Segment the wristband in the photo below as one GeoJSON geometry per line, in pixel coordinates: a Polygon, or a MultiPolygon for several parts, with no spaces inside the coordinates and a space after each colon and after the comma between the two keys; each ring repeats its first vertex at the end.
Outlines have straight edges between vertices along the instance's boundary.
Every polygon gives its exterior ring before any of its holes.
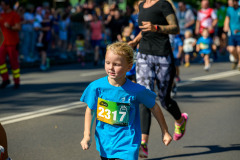
{"type": "Polygon", "coordinates": [[[157,25],[154,25],[155,28],[158,33],[160,29],[161,28],[157,25]]]}

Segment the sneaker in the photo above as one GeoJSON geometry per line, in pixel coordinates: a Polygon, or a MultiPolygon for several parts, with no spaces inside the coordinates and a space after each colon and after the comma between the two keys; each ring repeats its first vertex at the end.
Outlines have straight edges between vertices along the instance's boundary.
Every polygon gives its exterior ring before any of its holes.
{"type": "Polygon", "coordinates": [[[186,125],[188,118],[188,114],[186,113],[182,113],[183,121],[181,124],[175,123],[175,130],[173,138],[175,141],[179,140],[184,136],[186,129],[186,125]]]}
{"type": "Polygon", "coordinates": [[[188,62],[186,63],[185,64],[184,66],[187,68],[190,67],[190,63],[188,62]]]}
{"type": "Polygon", "coordinates": [[[205,66],[204,65],[204,70],[206,71],[210,71],[209,70],[211,66],[209,65],[205,66]]]}
{"type": "Polygon", "coordinates": [[[3,160],[4,152],[5,152],[3,147],[0,145],[0,160],[3,160]]]}
{"type": "Polygon", "coordinates": [[[20,84],[19,83],[15,83],[17,84],[14,84],[14,89],[19,89],[20,88],[20,84]]]}
{"type": "Polygon", "coordinates": [[[175,80],[176,78],[176,82],[181,82],[181,81],[180,77],[176,76],[175,80]]]}
{"type": "Polygon", "coordinates": [[[46,71],[47,69],[45,65],[40,65],[40,70],[42,71],[46,71]]]}
{"type": "Polygon", "coordinates": [[[237,62],[233,62],[232,64],[232,68],[233,70],[237,68],[237,62]]]}
{"type": "Polygon", "coordinates": [[[10,83],[10,80],[4,80],[6,81],[2,81],[2,83],[0,87],[2,89],[6,88],[10,83]]]}
{"type": "Polygon", "coordinates": [[[143,140],[142,140],[139,150],[139,157],[142,158],[148,158],[148,150],[147,143],[143,140]]]}

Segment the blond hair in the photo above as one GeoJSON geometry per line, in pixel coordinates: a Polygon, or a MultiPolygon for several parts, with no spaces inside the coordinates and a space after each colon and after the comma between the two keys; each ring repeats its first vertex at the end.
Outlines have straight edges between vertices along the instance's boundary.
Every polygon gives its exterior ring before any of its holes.
{"type": "Polygon", "coordinates": [[[114,53],[115,54],[125,57],[128,63],[131,64],[133,63],[133,51],[132,47],[127,44],[128,43],[122,42],[116,42],[107,46],[107,51],[110,51],[114,53]]]}

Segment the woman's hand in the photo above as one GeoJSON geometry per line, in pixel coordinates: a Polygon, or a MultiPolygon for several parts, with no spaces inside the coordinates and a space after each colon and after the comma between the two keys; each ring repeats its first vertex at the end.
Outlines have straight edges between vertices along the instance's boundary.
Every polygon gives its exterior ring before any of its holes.
{"type": "Polygon", "coordinates": [[[91,140],[90,136],[88,136],[86,137],[85,135],[81,142],[80,144],[81,144],[83,150],[86,150],[90,148],[91,144],[91,140]]]}
{"type": "Polygon", "coordinates": [[[144,32],[151,31],[152,32],[156,32],[157,30],[155,26],[149,21],[142,21],[142,26],[139,26],[140,29],[144,32]]]}

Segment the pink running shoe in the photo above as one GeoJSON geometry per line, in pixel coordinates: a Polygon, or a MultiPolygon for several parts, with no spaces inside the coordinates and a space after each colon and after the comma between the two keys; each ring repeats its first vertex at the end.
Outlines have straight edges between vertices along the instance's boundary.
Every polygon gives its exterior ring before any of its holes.
{"type": "Polygon", "coordinates": [[[148,151],[147,142],[146,144],[145,140],[142,140],[139,150],[139,157],[142,158],[148,158],[148,151]]]}
{"type": "Polygon", "coordinates": [[[175,123],[175,130],[173,138],[175,141],[179,140],[184,136],[186,129],[186,125],[188,118],[188,114],[186,113],[182,113],[183,120],[184,121],[180,124],[175,123]]]}

